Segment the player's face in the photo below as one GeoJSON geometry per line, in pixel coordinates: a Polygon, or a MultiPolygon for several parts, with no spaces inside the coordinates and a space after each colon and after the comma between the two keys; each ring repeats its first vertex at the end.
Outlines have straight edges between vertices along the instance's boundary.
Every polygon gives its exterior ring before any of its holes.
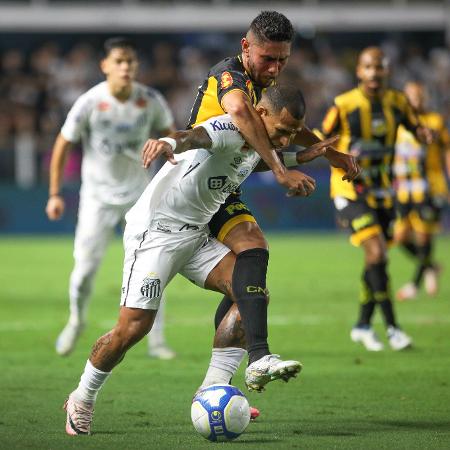
{"type": "Polygon", "coordinates": [[[304,119],[296,119],[288,112],[286,108],[284,108],[278,113],[274,113],[266,109],[261,115],[264,124],[270,140],[274,147],[279,148],[287,147],[293,140],[298,132],[304,127],[304,119]]]}
{"type": "Polygon", "coordinates": [[[245,64],[251,78],[259,85],[265,87],[269,86],[279,75],[286,65],[290,56],[291,46],[290,42],[275,42],[269,41],[261,43],[250,37],[249,39],[245,38],[242,39],[242,48],[245,64]]]}
{"type": "Polygon", "coordinates": [[[408,83],[405,88],[405,94],[414,110],[419,111],[423,111],[426,101],[426,94],[424,89],[421,85],[414,83],[408,83]]]}
{"type": "Polygon", "coordinates": [[[137,75],[138,63],[136,52],[132,49],[128,48],[113,48],[106,58],[101,61],[101,68],[108,81],[114,85],[120,87],[125,87],[130,85],[137,75]]]}
{"type": "Polygon", "coordinates": [[[377,51],[368,51],[363,53],[360,57],[357,68],[357,76],[361,82],[362,86],[367,93],[371,94],[375,94],[382,90],[386,82],[388,74],[387,63],[386,59],[382,53],[377,51]]]}

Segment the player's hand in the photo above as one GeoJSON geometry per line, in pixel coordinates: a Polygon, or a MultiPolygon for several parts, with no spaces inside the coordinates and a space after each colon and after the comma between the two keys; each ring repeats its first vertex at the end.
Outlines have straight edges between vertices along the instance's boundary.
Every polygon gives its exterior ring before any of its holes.
{"type": "Polygon", "coordinates": [[[353,181],[361,172],[361,169],[356,159],[353,155],[343,153],[336,150],[332,148],[328,148],[326,152],[325,156],[333,167],[343,169],[345,173],[341,180],[353,181]]]}
{"type": "Polygon", "coordinates": [[[152,162],[156,160],[160,155],[164,155],[171,164],[175,165],[178,163],[174,157],[174,153],[170,144],[164,141],[152,139],[148,139],[145,144],[142,150],[142,160],[144,168],[149,168],[152,162]]]}
{"type": "Polygon", "coordinates": [[[65,209],[65,203],[63,197],[59,195],[52,195],[48,200],[46,207],[46,213],[49,219],[53,221],[61,219],[65,209]]]}
{"type": "Polygon", "coordinates": [[[287,170],[282,174],[277,175],[277,181],[282,185],[288,189],[287,195],[288,197],[297,196],[301,196],[305,197],[308,196],[314,192],[316,185],[315,180],[311,177],[297,170],[287,170]]]}
{"type": "Polygon", "coordinates": [[[416,130],[416,136],[419,141],[424,144],[429,145],[429,144],[433,143],[436,138],[432,130],[426,127],[422,126],[418,126],[416,130]]]}
{"type": "Polygon", "coordinates": [[[330,138],[326,139],[298,152],[297,153],[297,163],[301,164],[309,162],[321,156],[325,155],[327,148],[335,144],[340,137],[337,135],[330,138]]]}

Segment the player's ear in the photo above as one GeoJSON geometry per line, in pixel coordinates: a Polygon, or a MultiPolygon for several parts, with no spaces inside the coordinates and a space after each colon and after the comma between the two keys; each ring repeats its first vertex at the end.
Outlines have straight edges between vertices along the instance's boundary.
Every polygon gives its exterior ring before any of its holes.
{"type": "Polygon", "coordinates": [[[255,108],[257,112],[260,116],[267,116],[268,114],[268,109],[262,105],[261,104],[257,104],[255,108]]]}
{"type": "Polygon", "coordinates": [[[246,37],[243,37],[241,40],[241,44],[242,52],[245,54],[247,54],[249,50],[249,42],[246,37]]]}
{"type": "Polygon", "coordinates": [[[105,58],[101,60],[99,65],[102,72],[106,75],[107,75],[107,62],[106,58],[105,58]]]}

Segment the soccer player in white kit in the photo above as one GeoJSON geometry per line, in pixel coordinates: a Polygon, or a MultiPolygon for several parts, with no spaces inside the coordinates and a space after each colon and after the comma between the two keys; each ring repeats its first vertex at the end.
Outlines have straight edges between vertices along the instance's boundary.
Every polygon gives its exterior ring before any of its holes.
{"type": "MultiPolygon", "coordinates": [[[[126,212],[137,200],[149,182],[151,174],[142,167],[140,152],[143,145],[150,136],[164,136],[175,130],[173,117],[163,97],[155,90],[134,81],[138,68],[137,52],[133,43],[125,38],[118,37],[108,39],[104,45],[105,55],[101,62],[101,68],[107,79],[100,83],[79,97],[71,109],[55,143],[51,160],[49,196],[46,211],[50,220],[59,220],[63,214],[65,205],[61,189],[66,158],[72,144],[81,140],[83,149],[80,200],[74,246],[75,263],[70,279],[69,295],[70,301],[70,316],[67,324],[57,339],[56,350],[59,355],[67,355],[72,352],[85,325],[87,308],[96,272],[117,225],[123,221],[126,212]]],[[[149,337],[149,355],[169,360],[176,355],[166,344],[163,329],[163,313],[160,309],[153,331],[149,337]]]]}
{"type": "MultiPolygon", "coordinates": [[[[153,179],[133,208],[127,213],[124,239],[125,255],[120,314],[117,324],[110,332],[98,339],[87,362],[77,389],[70,394],[64,406],[67,412],[66,431],[69,435],[90,434],[94,405],[98,393],[113,369],[124,357],[129,348],[145,336],[151,328],[165,288],[177,272],[199,286],[235,297],[231,284],[236,257],[228,248],[214,238],[209,238],[208,222],[230,193],[242,183],[260,161],[259,155],[247,146],[228,114],[208,120],[193,130],[175,133],[172,138],[163,138],[154,142],[159,146],[178,152],[198,148],[178,156],[175,163],[172,155],[165,165],[153,179]]],[[[261,116],[269,137],[275,147],[286,147],[304,123],[304,103],[300,92],[293,88],[273,86],[266,90],[256,109],[261,116]]],[[[299,361],[283,361],[276,355],[270,354],[249,365],[246,370],[246,383],[262,387],[274,379],[294,377],[301,369],[299,361]]],[[[315,181],[306,175],[308,182],[290,195],[307,195],[315,189],[315,181]]],[[[328,143],[320,143],[324,148],[328,143]]]]}

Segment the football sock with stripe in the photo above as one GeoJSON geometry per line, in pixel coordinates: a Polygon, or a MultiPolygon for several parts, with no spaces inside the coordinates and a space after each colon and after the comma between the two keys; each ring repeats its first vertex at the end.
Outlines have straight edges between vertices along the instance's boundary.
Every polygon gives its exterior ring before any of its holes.
{"type": "Polygon", "coordinates": [[[267,339],[268,335],[267,324],[267,300],[266,277],[269,254],[267,249],[257,248],[244,251],[237,255],[232,280],[232,287],[237,303],[245,333],[247,345],[247,351],[249,355],[249,364],[257,360],[270,353],[267,339]]]}

